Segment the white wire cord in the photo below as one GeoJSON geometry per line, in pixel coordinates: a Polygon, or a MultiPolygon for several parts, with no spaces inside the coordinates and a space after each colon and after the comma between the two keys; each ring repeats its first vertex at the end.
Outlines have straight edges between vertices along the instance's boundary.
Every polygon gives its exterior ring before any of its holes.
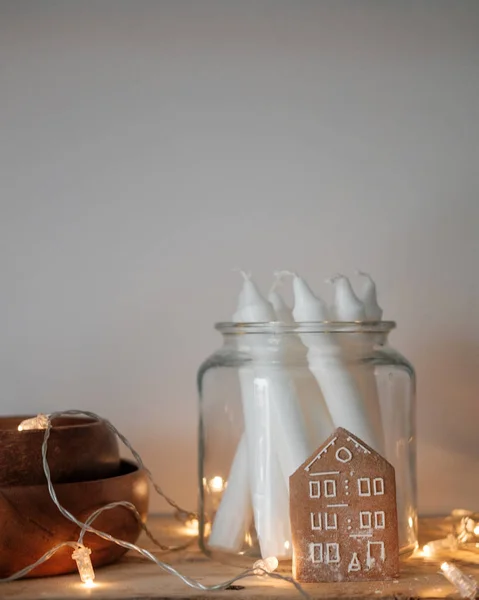
{"type": "Polygon", "coordinates": [[[38,560],[17,572],[8,577],[0,579],[0,582],[4,583],[11,582],[15,580],[19,579],[27,575],[31,571],[48,560],[59,550],[65,547],[71,547],[74,549],[78,548],[78,543],[69,541],[58,544],[53,547],[42,556],[38,560]]]}
{"type": "Polygon", "coordinates": [[[80,534],[77,542],[65,542],[54,547],[46,553],[35,562],[7,578],[0,579],[0,582],[7,582],[19,579],[50,558],[62,547],[69,546],[76,548],[82,544],[84,536],[87,532],[94,534],[103,539],[135,552],[154,563],[163,570],[179,579],[192,588],[202,591],[217,591],[226,589],[241,579],[253,576],[262,575],[287,582],[294,586],[304,598],[309,599],[309,595],[305,591],[300,584],[290,577],[256,568],[247,569],[230,580],[211,585],[206,585],[181,573],[171,565],[160,560],[150,551],[134,544],[117,538],[92,526],[92,524],[101,513],[121,506],[132,511],[149,537],[162,549],[173,550],[185,548],[188,544],[170,547],[157,542],[143,522],[135,506],[131,503],[126,501],[110,503],[93,512],[85,522],[80,521],[59,502],[51,478],[51,474],[47,458],[48,440],[50,436],[52,421],[56,418],[68,415],[77,416],[84,415],[98,421],[103,421],[108,428],[117,436],[130,451],[137,462],[140,468],[144,470],[155,491],[179,512],[197,518],[197,514],[183,510],[176,502],[166,495],[153,479],[151,472],[144,464],[140,456],[132,446],[125,436],[123,436],[111,422],[92,412],[76,410],[69,410],[49,414],[42,445],[42,462],[50,497],[62,515],[77,525],[80,529],[80,534]]]}
{"type": "MultiPolygon", "coordinates": [[[[117,501],[104,506],[94,511],[85,522],[85,525],[91,525],[102,512],[119,507],[123,507],[131,511],[137,520],[140,526],[150,540],[164,552],[169,552],[183,550],[189,547],[195,541],[194,537],[181,545],[172,546],[166,545],[159,541],[155,537],[143,521],[142,518],[135,505],[127,501],[117,501]]],[[[86,532],[85,526],[83,527],[80,534],[78,541],[79,544],[83,544],[83,539],[86,532]]]]}
{"type": "Polygon", "coordinates": [[[146,474],[153,487],[158,494],[165,499],[167,503],[181,513],[192,518],[197,518],[197,514],[186,510],[182,508],[171,498],[166,494],[154,480],[150,470],[145,465],[140,455],[133,447],[127,438],[109,421],[92,412],[76,410],[73,409],[54,413],[47,415],[48,419],[42,450],[43,466],[48,468],[46,461],[46,444],[50,435],[51,421],[56,418],[67,415],[78,416],[84,415],[98,421],[102,421],[109,430],[113,432],[130,451],[139,466],[146,474]],[[45,445],[45,453],[43,450],[45,445]]]}

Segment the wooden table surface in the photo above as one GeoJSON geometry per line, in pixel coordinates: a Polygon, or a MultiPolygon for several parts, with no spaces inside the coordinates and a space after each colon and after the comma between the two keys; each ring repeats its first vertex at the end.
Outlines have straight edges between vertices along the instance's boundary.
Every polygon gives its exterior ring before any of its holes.
{"type": "MultiPolygon", "coordinates": [[[[130,552],[119,563],[96,570],[95,587],[87,588],[80,582],[78,574],[38,579],[22,580],[0,585],[0,599],[35,600],[41,598],[71,600],[83,599],[94,600],[156,600],[196,598],[206,598],[220,600],[250,600],[259,598],[294,600],[302,598],[292,585],[283,581],[254,577],[239,581],[240,589],[210,593],[194,590],[175,577],[162,571],[154,564],[130,552]]],[[[453,559],[460,568],[479,579],[479,554],[469,551],[460,550],[452,556],[445,554],[434,559],[412,557],[402,560],[400,577],[397,581],[342,584],[311,584],[302,586],[312,598],[332,600],[336,599],[361,598],[403,600],[422,598],[444,598],[457,595],[454,589],[438,571],[441,561],[453,559]]],[[[201,554],[194,543],[188,550],[177,553],[161,554],[161,559],[173,565],[186,575],[207,584],[219,583],[237,575],[241,569],[213,562],[201,554]]],[[[170,518],[153,517],[149,524],[152,531],[167,544],[178,542],[178,536],[184,532],[184,527],[170,518]]],[[[442,537],[449,532],[448,526],[443,519],[422,519],[420,527],[420,539],[421,543],[442,537]]],[[[155,548],[145,537],[140,540],[141,546],[151,549],[155,548]]]]}

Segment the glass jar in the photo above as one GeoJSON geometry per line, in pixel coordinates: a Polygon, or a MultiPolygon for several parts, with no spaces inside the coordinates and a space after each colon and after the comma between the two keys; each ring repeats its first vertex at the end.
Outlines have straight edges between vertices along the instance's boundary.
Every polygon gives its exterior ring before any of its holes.
{"type": "Polygon", "coordinates": [[[417,545],[416,461],[415,422],[415,375],[413,367],[404,357],[388,345],[387,338],[395,322],[324,322],[287,325],[275,322],[242,324],[220,323],[215,327],[223,335],[223,345],[201,365],[197,376],[200,405],[199,439],[200,545],[206,554],[220,561],[246,566],[261,556],[275,555],[281,560],[290,560],[292,551],[289,517],[289,476],[309,458],[337,427],[344,427],[387,459],[395,467],[400,553],[412,552],[417,545]]]}

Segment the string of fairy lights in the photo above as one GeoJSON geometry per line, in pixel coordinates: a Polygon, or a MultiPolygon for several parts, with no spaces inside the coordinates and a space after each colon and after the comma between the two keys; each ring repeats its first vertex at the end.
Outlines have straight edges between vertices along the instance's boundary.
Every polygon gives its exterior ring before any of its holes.
{"type": "Polygon", "coordinates": [[[138,465],[146,474],[156,492],[170,504],[178,513],[191,520],[197,519],[197,515],[180,507],[173,499],[168,496],[154,480],[150,470],[145,465],[141,457],[128,440],[111,422],[92,412],[76,410],[68,410],[49,414],[40,414],[33,418],[24,420],[18,427],[19,431],[38,429],[44,430],[44,437],[41,450],[43,468],[50,497],[62,515],[77,525],[81,529],[77,541],[68,540],[53,547],[36,561],[8,577],[0,579],[0,582],[10,582],[21,578],[49,559],[62,548],[73,547],[72,558],[76,563],[81,582],[87,587],[94,587],[95,574],[91,559],[91,549],[84,545],[83,540],[87,532],[139,554],[149,560],[168,573],[178,578],[192,588],[202,591],[216,591],[226,589],[239,580],[253,576],[268,577],[285,581],[294,586],[303,597],[310,598],[302,586],[291,577],[274,572],[278,566],[277,557],[269,557],[256,561],[252,566],[231,579],[212,585],[206,585],[183,574],[170,564],[162,561],[149,550],[140,546],[117,538],[93,527],[93,523],[104,511],[111,510],[121,506],[131,511],[137,519],[148,536],[161,551],[177,551],[186,548],[192,541],[176,546],[169,546],[158,541],[143,522],[135,506],[131,502],[122,501],[110,503],[96,510],[83,522],[78,519],[59,502],[52,480],[47,455],[49,439],[53,420],[63,416],[86,416],[104,423],[131,452],[138,465]]]}
{"type": "MultiPolygon", "coordinates": [[[[282,580],[292,585],[305,598],[310,598],[302,586],[291,577],[275,572],[278,566],[278,558],[270,557],[258,560],[250,567],[231,579],[212,585],[207,585],[183,574],[170,564],[162,561],[150,550],[118,538],[93,527],[93,523],[103,512],[123,507],[132,513],[147,536],[162,552],[184,550],[193,542],[194,538],[182,544],[173,546],[162,543],[154,536],[142,519],[136,507],[131,502],[125,501],[112,502],[92,512],[84,522],[78,519],[59,502],[52,480],[47,455],[49,439],[53,421],[57,418],[65,416],[85,416],[104,423],[131,452],[138,465],[145,473],[155,491],[172,506],[185,523],[198,524],[197,514],[180,507],[154,480],[151,472],[145,465],[141,457],[128,440],[111,422],[92,412],[77,410],[67,410],[48,414],[40,414],[35,417],[22,421],[18,427],[19,431],[37,429],[44,430],[44,437],[41,450],[43,468],[46,479],[49,495],[61,514],[79,527],[80,531],[77,540],[67,540],[54,546],[34,562],[8,577],[0,579],[0,582],[10,582],[21,578],[49,559],[62,548],[69,547],[73,549],[72,558],[76,564],[81,581],[87,587],[94,587],[95,574],[91,559],[91,549],[84,544],[84,537],[87,532],[132,551],[136,552],[168,573],[178,578],[188,586],[197,590],[208,592],[226,589],[241,579],[256,576],[282,580]]],[[[479,515],[468,511],[455,511],[452,515],[459,523],[454,532],[441,539],[429,542],[416,552],[417,556],[428,558],[439,555],[443,552],[463,549],[479,553],[479,515]]],[[[464,573],[455,565],[449,562],[442,562],[440,571],[457,590],[462,598],[475,598],[479,586],[476,581],[464,573]]],[[[223,485],[223,481],[211,481],[212,486],[223,485]]]]}

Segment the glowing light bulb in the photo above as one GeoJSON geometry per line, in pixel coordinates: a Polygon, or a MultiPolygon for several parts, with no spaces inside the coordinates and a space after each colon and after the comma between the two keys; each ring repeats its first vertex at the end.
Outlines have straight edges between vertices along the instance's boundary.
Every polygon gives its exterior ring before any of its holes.
{"type": "Polygon", "coordinates": [[[447,537],[436,540],[429,541],[422,549],[422,556],[429,558],[437,554],[446,551],[456,551],[459,546],[458,541],[453,534],[449,534],[447,537]]]}
{"type": "Polygon", "coordinates": [[[264,559],[260,559],[255,562],[253,566],[254,572],[256,575],[260,577],[265,575],[265,572],[270,573],[276,570],[279,563],[277,557],[271,556],[273,557],[268,557],[264,559]]]}
{"type": "Polygon", "coordinates": [[[33,430],[39,429],[38,430],[44,429],[48,428],[49,418],[47,415],[39,413],[36,417],[27,419],[21,422],[18,426],[18,431],[33,430]]]}
{"type": "Polygon", "coordinates": [[[476,525],[474,528],[474,535],[479,536],[479,525],[476,525]]]}
{"type": "Polygon", "coordinates": [[[284,546],[285,550],[289,550],[290,548],[290,543],[288,540],[284,542],[284,546]]]}
{"type": "Polygon", "coordinates": [[[473,579],[465,574],[458,568],[454,565],[450,563],[445,562],[441,564],[441,571],[446,578],[458,591],[462,598],[470,598],[471,600],[475,598],[477,590],[477,582],[473,579]]]}
{"type": "Polygon", "coordinates": [[[197,518],[190,518],[185,521],[185,526],[186,532],[190,534],[191,535],[198,535],[199,529],[199,522],[197,518]]]}
{"type": "Polygon", "coordinates": [[[224,490],[225,486],[225,482],[221,476],[214,476],[209,482],[209,487],[211,491],[216,492],[220,492],[224,490]]]}
{"type": "Polygon", "coordinates": [[[90,557],[91,553],[91,549],[84,546],[80,546],[74,550],[72,554],[72,558],[76,561],[77,566],[81,580],[86,586],[91,587],[94,585],[93,580],[95,579],[95,575],[90,557]]]}

